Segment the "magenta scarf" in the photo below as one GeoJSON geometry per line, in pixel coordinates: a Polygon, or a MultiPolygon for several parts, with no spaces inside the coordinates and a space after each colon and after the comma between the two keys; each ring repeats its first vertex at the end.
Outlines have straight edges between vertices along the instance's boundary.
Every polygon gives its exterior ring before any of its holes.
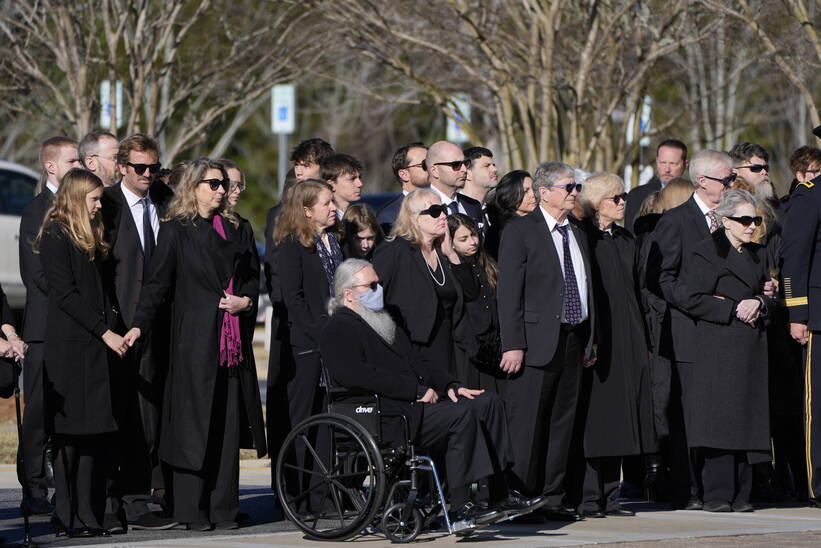
{"type": "MultiPolygon", "coordinates": [[[[227,311],[224,311],[220,335],[220,354],[219,365],[225,367],[234,367],[240,364],[243,359],[239,317],[231,314],[227,311]]],[[[223,240],[227,239],[223,224],[222,217],[218,214],[213,217],[213,227],[223,240]]],[[[225,293],[229,295],[233,295],[234,278],[231,278],[225,293]]]]}

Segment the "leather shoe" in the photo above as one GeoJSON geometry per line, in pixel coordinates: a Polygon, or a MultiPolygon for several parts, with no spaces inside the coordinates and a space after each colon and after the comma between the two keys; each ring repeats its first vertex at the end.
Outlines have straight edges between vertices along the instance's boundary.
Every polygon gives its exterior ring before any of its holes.
{"type": "Polygon", "coordinates": [[[136,519],[127,524],[134,530],[164,530],[172,528],[178,525],[179,523],[169,518],[160,517],[151,511],[146,513],[142,514],[136,519]]]}
{"type": "Polygon", "coordinates": [[[506,498],[494,506],[499,510],[509,513],[522,513],[531,512],[544,505],[547,501],[546,497],[540,496],[529,498],[514,490],[510,490],[506,498]]]}
{"type": "Polygon", "coordinates": [[[117,514],[106,513],[104,516],[102,527],[111,534],[125,534],[127,531],[127,526],[124,519],[123,519],[117,514]]]}
{"type": "Polygon", "coordinates": [[[97,529],[93,529],[88,527],[81,527],[83,528],[69,529],[68,532],[68,536],[71,538],[88,538],[96,536],[97,529]]]}
{"type": "Polygon", "coordinates": [[[581,516],[585,518],[604,518],[606,517],[605,513],[600,510],[596,509],[597,510],[582,510],[580,513],[581,516]]]}
{"type": "Polygon", "coordinates": [[[574,509],[562,506],[543,506],[537,511],[549,521],[566,521],[571,522],[584,520],[584,518],[574,509]]]}
{"type": "Polygon", "coordinates": [[[753,512],[754,508],[752,504],[748,502],[744,501],[737,501],[732,504],[732,512],[753,512]]]}
{"type": "Polygon", "coordinates": [[[698,510],[702,510],[703,505],[701,500],[694,496],[689,498],[686,503],[680,501],[676,502],[673,502],[671,506],[673,510],[686,510],[691,511],[698,510]]]}
{"type": "Polygon", "coordinates": [[[69,529],[59,518],[55,513],[51,515],[50,522],[54,530],[55,537],[64,537],[69,536],[69,529]]]}
{"type": "Polygon", "coordinates": [[[728,502],[724,501],[708,501],[703,504],[703,510],[709,512],[732,512],[732,507],[728,502]]]}
{"type": "Polygon", "coordinates": [[[471,522],[477,525],[484,525],[500,519],[504,517],[504,513],[494,508],[486,509],[483,510],[478,508],[471,502],[467,502],[451,512],[451,522],[455,523],[460,522],[471,522]]]}
{"type": "Polygon", "coordinates": [[[627,517],[631,516],[635,516],[635,512],[631,510],[623,508],[618,508],[616,509],[610,510],[606,512],[606,515],[611,516],[627,517]]]}
{"type": "Polygon", "coordinates": [[[199,522],[197,523],[188,523],[186,528],[190,531],[204,532],[209,531],[214,527],[210,522],[199,522]]]}

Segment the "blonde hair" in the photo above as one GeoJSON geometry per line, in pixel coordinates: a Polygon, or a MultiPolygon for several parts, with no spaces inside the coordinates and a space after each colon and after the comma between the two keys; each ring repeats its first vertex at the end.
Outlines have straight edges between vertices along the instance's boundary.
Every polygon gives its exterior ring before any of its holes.
{"type": "Polygon", "coordinates": [[[401,207],[391,231],[390,236],[385,239],[392,242],[395,238],[400,237],[411,242],[416,243],[421,242],[423,238],[422,234],[417,225],[417,217],[419,213],[423,208],[422,203],[424,199],[429,197],[434,199],[438,203],[442,203],[436,193],[429,189],[419,189],[411,192],[403,199],[401,207]]]}
{"type": "MultiPolygon", "coordinates": [[[[277,246],[290,234],[294,234],[295,239],[304,247],[314,251],[316,244],[316,229],[313,223],[305,214],[304,208],[312,208],[317,202],[321,193],[327,191],[333,194],[333,189],[327,182],[312,179],[307,179],[296,184],[293,188],[288,200],[285,204],[273,230],[272,236],[277,246]]],[[[326,232],[335,232],[337,227],[329,227],[326,232]]]]}
{"type": "Polygon", "coordinates": [[[682,177],[677,177],[670,180],[664,188],[659,193],[659,199],[662,211],[666,211],[676,207],[684,203],[690,198],[694,191],[694,186],[690,181],[682,177]]]}
{"type": "Polygon", "coordinates": [[[593,174],[584,181],[580,195],[580,200],[585,216],[589,216],[595,213],[598,209],[602,200],[623,193],[625,189],[624,183],[618,175],[602,172],[598,172],[593,174]]]}
{"type": "Polygon", "coordinates": [[[45,229],[52,225],[60,227],[70,239],[73,244],[86,253],[92,262],[98,254],[104,258],[109,250],[109,245],[104,238],[104,229],[101,217],[99,213],[93,220],[88,213],[86,202],[86,196],[98,188],[104,187],[101,179],[89,171],[79,168],[72,168],[64,175],[52,205],[47,212],[34,242],[34,250],[39,253],[39,247],[45,229]]]}
{"type": "MultiPolygon", "coordinates": [[[[178,184],[175,188],[174,196],[169,205],[168,210],[164,218],[166,221],[176,219],[194,224],[199,215],[195,193],[196,189],[209,169],[220,170],[223,179],[227,179],[224,167],[219,163],[206,157],[201,157],[186,164],[178,184]]],[[[222,204],[215,214],[219,214],[235,227],[239,227],[239,221],[234,213],[225,209],[228,193],[225,192],[222,204]]]]}
{"type": "Polygon", "coordinates": [[[660,191],[656,191],[647,196],[640,207],[637,217],[639,217],[650,214],[661,214],[663,211],[660,198],[660,191]]]}

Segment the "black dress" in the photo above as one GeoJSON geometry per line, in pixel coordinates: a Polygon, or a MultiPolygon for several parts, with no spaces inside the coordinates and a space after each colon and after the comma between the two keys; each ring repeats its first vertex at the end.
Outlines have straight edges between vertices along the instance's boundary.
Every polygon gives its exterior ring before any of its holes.
{"type": "Polygon", "coordinates": [[[436,365],[440,366],[451,374],[458,377],[454,353],[453,336],[453,311],[457,301],[457,290],[450,273],[438,263],[435,270],[431,270],[431,276],[433,280],[433,286],[437,296],[436,309],[436,317],[431,335],[426,344],[415,343],[416,347],[425,358],[436,365]]]}
{"type": "Polygon", "coordinates": [[[477,353],[469,358],[472,365],[468,369],[465,381],[467,386],[497,392],[499,388],[498,383],[506,376],[499,367],[501,357],[500,344],[499,322],[495,292],[488,279],[483,267],[475,255],[471,257],[462,257],[462,263],[469,267],[473,278],[475,291],[469,291],[467,286],[464,291],[466,316],[470,323],[471,330],[476,338],[477,353]]]}

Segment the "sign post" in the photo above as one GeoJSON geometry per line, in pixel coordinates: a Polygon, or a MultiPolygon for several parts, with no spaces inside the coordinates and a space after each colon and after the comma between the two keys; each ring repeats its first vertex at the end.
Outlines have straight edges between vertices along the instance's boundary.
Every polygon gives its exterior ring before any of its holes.
{"type": "Polygon", "coordinates": [[[447,118],[447,127],[446,140],[455,143],[464,143],[469,141],[469,137],[459,125],[459,121],[469,124],[471,121],[471,109],[469,101],[469,97],[465,94],[460,93],[453,96],[453,102],[456,119],[452,118],[447,118]]]}
{"type": "Polygon", "coordinates": [[[123,87],[121,81],[116,81],[113,95],[111,92],[111,85],[109,80],[103,80],[100,85],[100,128],[116,134],[116,129],[122,127],[124,122],[123,117],[123,87]]]}
{"type": "Polygon", "coordinates": [[[294,84],[272,86],[271,103],[272,112],[271,127],[272,132],[278,135],[278,194],[281,198],[288,163],[287,155],[288,141],[288,136],[295,131],[296,119],[296,94],[294,84]]]}

